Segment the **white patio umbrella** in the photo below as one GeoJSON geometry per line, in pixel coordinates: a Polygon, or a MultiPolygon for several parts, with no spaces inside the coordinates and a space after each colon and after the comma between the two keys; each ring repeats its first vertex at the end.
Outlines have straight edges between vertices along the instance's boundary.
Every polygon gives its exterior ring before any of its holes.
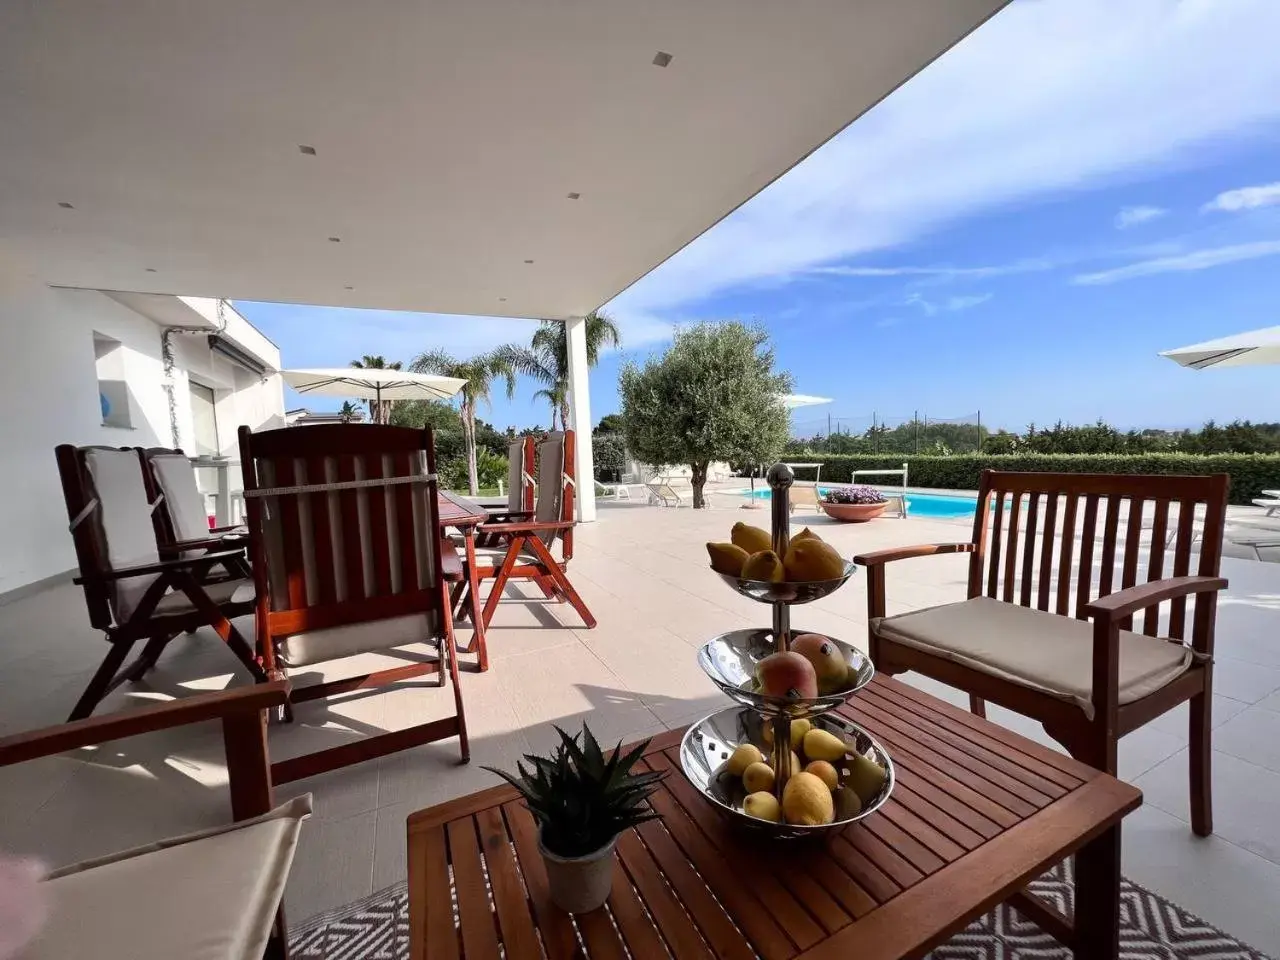
{"type": "Polygon", "coordinates": [[[466,380],[391,369],[363,368],[328,368],[324,369],[301,369],[280,371],[284,381],[299,393],[373,400],[398,400],[449,399],[466,384],[466,380]]]}
{"type": "Polygon", "coordinates": [[[1280,326],[1276,326],[1238,334],[1214,340],[1161,352],[1161,356],[1166,357],[1183,366],[1195,369],[1280,364],[1280,326]]]}
{"type": "Polygon", "coordinates": [[[827,398],[809,395],[793,394],[789,394],[782,397],[785,406],[789,409],[794,409],[800,407],[825,404],[833,402],[832,398],[827,398]]]}

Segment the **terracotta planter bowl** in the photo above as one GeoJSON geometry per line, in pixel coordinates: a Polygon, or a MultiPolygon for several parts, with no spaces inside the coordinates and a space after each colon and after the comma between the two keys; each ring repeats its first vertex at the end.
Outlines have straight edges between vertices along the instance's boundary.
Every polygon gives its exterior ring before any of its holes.
{"type": "Polygon", "coordinates": [[[884,513],[888,505],[888,501],[872,504],[849,504],[829,503],[820,501],[819,506],[826,514],[836,520],[848,522],[863,522],[878,518],[884,513]]]}

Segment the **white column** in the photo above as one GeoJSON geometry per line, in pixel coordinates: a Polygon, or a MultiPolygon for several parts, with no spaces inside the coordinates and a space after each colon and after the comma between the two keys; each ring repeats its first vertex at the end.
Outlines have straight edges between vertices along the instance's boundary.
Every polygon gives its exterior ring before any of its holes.
{"type": "Polygon", "coordinates": [[[593,522],[596,518],[592,437],[592,424],[589,395],[589,379],[586,342],[586,318],[579,317],[566,321],[570,413],[570,424],[576,434],[576,498],[578,519],[582,522],[593,522]]]}

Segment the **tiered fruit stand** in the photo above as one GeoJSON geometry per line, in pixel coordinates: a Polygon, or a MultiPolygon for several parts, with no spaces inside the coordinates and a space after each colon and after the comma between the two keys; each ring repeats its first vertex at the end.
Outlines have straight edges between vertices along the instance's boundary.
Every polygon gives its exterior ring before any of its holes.
{"type": "MultiPolygon", "coordinates": [[[[791,627],[791,607],[823,598],[843,586],[857,569],[847,561],[842,576],[837,579],[806,583],[756,581],[718,573],[738,593],[772,606],[772,628],[736,630],[714,637],[699,650],[699,664],[718,687],[741,706],[725,708],[690,726],[681,744],[681,764],[686,775],[710,802],[743,827],[778,838],[798,838],[838,830],[871,814],[886,801],[894,786],[894,769],[887,751],[860,726],[832,712],[871,680],[875,670],[869,658],[850,644],[824,634],[842,654],[849,668],[847,687],[815,698],[782,698],[765,695],[754,688],[755,665],[771,654],[788,650],[793,636],[800,634],[791,627]],[[742,742],[766,748],[765,726],[772,724],[772,766],[775,776],[773,792],[781,804],[791,765],[791,721],[804,719],[842,739],[850,749],[874,761],[887,772],[883,784],[874,796],[858,798],[845,783],[847,769],[836,763],[841,782],[833,797],[835,817],[831,823],[812,826],[762,820],[743,812],[745,793],[738,778],[724,770],[729,757],[742,742]]],[[[772,497],[772,550],[784,558],[790,541],[790,490],[794,477],[786,464],[775,464],[767,474],[772,497]]]]}

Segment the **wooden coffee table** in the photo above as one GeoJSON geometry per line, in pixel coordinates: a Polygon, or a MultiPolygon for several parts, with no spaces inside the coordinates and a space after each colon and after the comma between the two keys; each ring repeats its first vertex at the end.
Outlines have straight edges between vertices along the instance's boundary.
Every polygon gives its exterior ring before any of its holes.
{"type": "Polygon", "coordinates": [[[410,927],[413,958],[498,957],[501,944],[508,960],[585,956],[595,958],[703,957],[785,959],[797,956],[889,960],[920,957],[1002,901],[1011,899],[1019,910],[1071,946],[1080,960],[1115,960],[1119,950],[1120,820],[1142,802],[1139,790],[893,679],[878,677],[843,709],[886,746],[896,764],[897,785],[888,804],[825,842],[770,842],[734,831],[690,785],[678,768],[679,730],[654,738],[644,760],[650,768],[672,771],[652,801],[663,818],[620,836],[613,891],[606,908],[572,918],[550,903],[532,818],[509,786],[496,787],[415,813],[408,820],[410,927]],[[1075,853],[1075,923],[1021,892],[1028,882],[1075,853]]]}

